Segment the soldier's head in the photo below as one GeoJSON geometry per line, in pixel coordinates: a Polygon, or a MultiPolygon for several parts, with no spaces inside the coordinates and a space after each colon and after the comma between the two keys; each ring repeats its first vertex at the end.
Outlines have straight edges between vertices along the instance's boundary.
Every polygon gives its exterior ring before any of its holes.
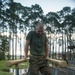
{"type": "Polygon", "coordinates": [[[41,36],[42,32],[43,34],[44,28],[44,24],[41,22],[37,23],[37,25],[35,27],[36,34],[39,36],[41,36]]]}

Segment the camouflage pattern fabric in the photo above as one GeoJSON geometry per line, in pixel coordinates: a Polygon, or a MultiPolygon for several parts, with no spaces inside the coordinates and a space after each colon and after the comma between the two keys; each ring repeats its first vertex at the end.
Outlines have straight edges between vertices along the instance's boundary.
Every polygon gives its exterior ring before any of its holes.
{"type": "Polygon", "coordinates": [[[40,74],[40,75],[42,74],[42,75],[51,75],[50,67],[49,67],[48,61],[46,60],[45,56],[30,56],[30,60],[29,61],[30,64],[29,64],[29,70],[28,70],[28,74],[27,75],[39,75],[40,74]],[[40,73],[41,73],[41,74],[40,73]]]}

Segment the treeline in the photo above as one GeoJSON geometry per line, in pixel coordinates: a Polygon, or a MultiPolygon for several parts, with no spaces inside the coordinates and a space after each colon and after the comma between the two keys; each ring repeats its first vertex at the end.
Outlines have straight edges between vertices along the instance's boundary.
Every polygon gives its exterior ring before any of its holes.
{"type": "MultiPolygon", "coordinates": [[[[56,12],[51,12],[53,11],[48,12],[45,16],[44,13],[44,12],[40,6],[41,5],[35,4],[36,5],[31,5],[31,7],[25,6],[24,6],[20,3],[15,2],[15,0],[14,1],[12,0],[0,0],[0,43],[1,41],[0,47],[0,51],[8,51],[10,49],[9,46],[9,42],[12,37],[14,38],[14,34],[15,35],[17,40],[17,35],[15,34],[19,33],[22,33],[26,35],[27,28],[31,30],[32,29],[33,29],[36,24],[36,22],[41,21],[43,21],[45,24],[46,30],[48,33],[49,34],[53,33],[54,34],[58,33],[65,34],[68,38],[69,45],[71,45],[71,42],[73,42],[73,40],[71,40],[71,37],[74,32],[75,34],[75,8],[71,9],[71,7],[67,6],[68,7],[64,7],[60,10],[56,12]],[[2,36],[2,32],[3,34],[4,32],[8,32],[9,34],[9,38],[8,35],[4,36],[2,36]],[[13,34],[13,36],[10,35],[13,34]],[[6,41],[4,42],[3,42],[4,40],[6,41]],[[4,39],[8,39],[6,40],[4,39]]],[[[12,43],[13,43],[14,46],[14,39],[12,43]]]]}

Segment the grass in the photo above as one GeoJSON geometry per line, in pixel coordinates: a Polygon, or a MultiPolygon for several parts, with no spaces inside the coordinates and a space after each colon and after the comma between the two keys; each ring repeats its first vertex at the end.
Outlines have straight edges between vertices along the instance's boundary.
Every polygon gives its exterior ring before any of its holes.
{"type": "Polygon", "coordinates": [[[9,68],[5,66],[7,65],[5,65],[6,61],[4,60],[0,60],[0,75],[11,75],[13,74],[9,73],[9,68]]]}
{"type": "MultiPolygon", "coordinates": [[[[14,75],[8,71],[11,69],[12,67],[12,69],[16,67],[15,66],[11,67],[7,67],[5,63],[6,63],[7,60],[0,60],[0,75],[14,75]]],[[[24,63],[20,63],[19,66],[20,69],[24,69],[28,67],[29,62],[22,62],[24,63]]]]}
{"type": "Polygon", "coordinates": [[[0,71],[0,75],[13,75],[11,73],[0,71]]]}

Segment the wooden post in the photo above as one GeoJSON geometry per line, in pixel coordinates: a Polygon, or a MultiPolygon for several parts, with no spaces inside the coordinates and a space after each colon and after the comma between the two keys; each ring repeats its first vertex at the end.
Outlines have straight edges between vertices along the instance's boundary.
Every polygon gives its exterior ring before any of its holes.
{"type": "Polygon", "coordinates": [[[67,66],[67,62],[63,60],[52,59],[52,58],[47,57],[46,59],[52,63],[52,64],[62,67],[66,67],[67,66]]]}
{"type": "Polygon", "coordinates": [[[19,75],[19,65],[17,64],[15,65],[16,71],[16,75],[19,75]]]}
{"type": "MultiPolygon", "coordinates": [[[[58,67],[66,67],[67,66],[67,62],[63,60],[58,60],[47,57],[46,59],[52,63],[55,68],[55,75],[57,75],[57,71],[58,67]]],[[[16,71],[16,75],[19,75],[19,69],[18,64],[24,62],[25,62],[29,59],[21,59],[19,60],[10,60],[6,62],[6,66],[10,67],[14,65],[15,65],[16,71]]]]}
{"type": "Polygon", "coordinates": [[[16,60],[10,60],[6,62],[6,66],[10,67],[17,64],[24,62],[25,62],[29,59],[27,58],[28,59],[24,59],[16,60]]]}
{"type": "Polygon", "coordinates": [[[25,62],[29,59],[21,59],[19,60],[10,60],[6,62],[6,66],[10,67],[14,65],[15,65],[16,71],[16,75],[19,75],[19,63],[25,62]]]}

